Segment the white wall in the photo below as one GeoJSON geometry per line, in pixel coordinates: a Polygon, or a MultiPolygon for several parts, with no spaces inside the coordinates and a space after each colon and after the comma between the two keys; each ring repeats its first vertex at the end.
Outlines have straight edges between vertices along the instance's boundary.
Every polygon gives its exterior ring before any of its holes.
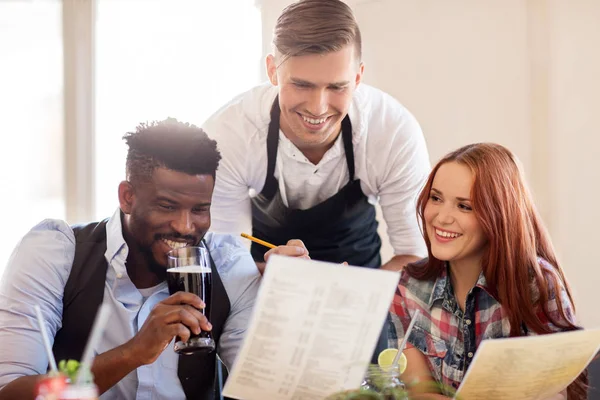
{"type": "Polygon", "coordinates": [[[600,109],[600,20],[600,2],[593,0],[579,0],[566,2],[555,0],[549,2],[551,25],[550,69],[549,124],[551,186],[553,236],[560,255],[576,293],[581,318],[587,326],[600,326],[600,313],[596,306],[598,285],[600,281],[600,269],[595,249],[598,249],[600,237],[600,209],[598,201],[600,197],[600,120],[598,116],[600,109]]]}
{"type": "MultiPolygon", "coordinates": [[[[600,198],[600,122],[591,114],[600,109],[600,80],[595,77],[600,68],[600,2],[593,0],[505,0],[501,2],[494,0],[356,0],[347,2],[353,6],[362,31],[366,82],[387,91],[398,99],[414,113],[423,127],[433,163],[447,152],[467,143],[482,141],[499,142],[514,151],[523,163],[539,209],[549,228],[566,272],[575,292],[580,319],[585,326],[600,326],[600,316],[595,310],[594,284],[600,283],[600,271],[591,251],[600,237],[600,208],[595,207],[595,200],[600,198]]],[[[275,20],[289,0],[263,0],[262,7],[265,55],[269,50],[275,20]]],[[[390,246],[383,248],[384,259],[391,257],[390,246]]]]}

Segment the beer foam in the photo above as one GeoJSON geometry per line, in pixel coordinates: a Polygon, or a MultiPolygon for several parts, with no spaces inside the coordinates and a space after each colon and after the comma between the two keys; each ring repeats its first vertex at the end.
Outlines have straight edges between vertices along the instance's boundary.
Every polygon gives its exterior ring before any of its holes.
{"type": "Polygon", "coordinates": [[[187,266],[184,266],[172,268],[168,268],[167,272],[172,273],[212,273],[211,268],[203,266],[195,265],[191,265],[187,266]]]}

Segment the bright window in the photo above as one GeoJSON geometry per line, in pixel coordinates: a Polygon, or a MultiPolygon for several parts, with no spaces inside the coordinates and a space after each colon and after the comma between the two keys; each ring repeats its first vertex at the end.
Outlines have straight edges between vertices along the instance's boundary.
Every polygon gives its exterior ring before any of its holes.
{"type": "Polygon", "coordinates": [[[126,149],[122,136],[135,128],[138,123],[172,117],[191,123],[199,124],[231,98],[259,82],[262,65],[262,30],[260,12],[254,5],[254,0],[179,0],[175,1],[157,0],[98,0],[96,83],[97,130],[96,149],[96,218],[109,217],[118,206],[117,185],[124,177],[124,160],[126,149]]]}
{"type": "Polygon", "coordinates": [[[1,136],[3,143],[0,147],[0,182],[2,189],[0,199],[0,208],[3,212],[0,233],[0,274],[3,270],[9,257],[19,239],[33,226],[45,218],[65,218],[64,178],[63,105],[63,65],[61,7],[60,1],[19,2],[0,1],[0,107],[2,118],[2,131],[1,136]]]}

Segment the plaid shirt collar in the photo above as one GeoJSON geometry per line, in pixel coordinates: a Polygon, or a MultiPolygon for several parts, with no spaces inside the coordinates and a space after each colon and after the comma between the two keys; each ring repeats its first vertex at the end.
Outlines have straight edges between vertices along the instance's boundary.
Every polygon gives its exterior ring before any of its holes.
{"type": "MultiPolygon", "coordinates": [[[[442,301],[443,306],[450,311],[454,309],[455,298],[449,274],[449,263],[446,261],[446,267],[434,283],[428,303],[429,310],[431,309],[437,301],[442,301]]],[[[494,296],[493,296],[488,288],[486,280],[482,270],[474,287],[481,289],[497,301],[499,300],[494,296]]]]}

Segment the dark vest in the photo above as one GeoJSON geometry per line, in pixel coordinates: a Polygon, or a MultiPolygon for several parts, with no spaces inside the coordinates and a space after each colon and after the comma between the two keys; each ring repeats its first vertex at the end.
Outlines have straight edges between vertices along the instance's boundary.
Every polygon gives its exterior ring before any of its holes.
{"type": "MultiPolygon", "coordinates": [[[[80,360],[82,356],[97,311],[103,300],[108,263],[105,259],[106,246],[106,224],[108,220],[73,227],[76,240],[75,256],[71,272],[64,290],[62,328],[56,333],[53,349],[56,360],[71,359],[80,360]]],[[[215,352],[208,354],[188,356],[179,355],[178,375],[187,399],[194,400],[211,400],[218,396],[216,381],[217,358],[215,352]]],[[[210,320],[213,327],[212,331],[214,340],[218,344],[226,320],[230,311],[230,302],[211,256],[212,282],[212,302],[210,320]]]]}

